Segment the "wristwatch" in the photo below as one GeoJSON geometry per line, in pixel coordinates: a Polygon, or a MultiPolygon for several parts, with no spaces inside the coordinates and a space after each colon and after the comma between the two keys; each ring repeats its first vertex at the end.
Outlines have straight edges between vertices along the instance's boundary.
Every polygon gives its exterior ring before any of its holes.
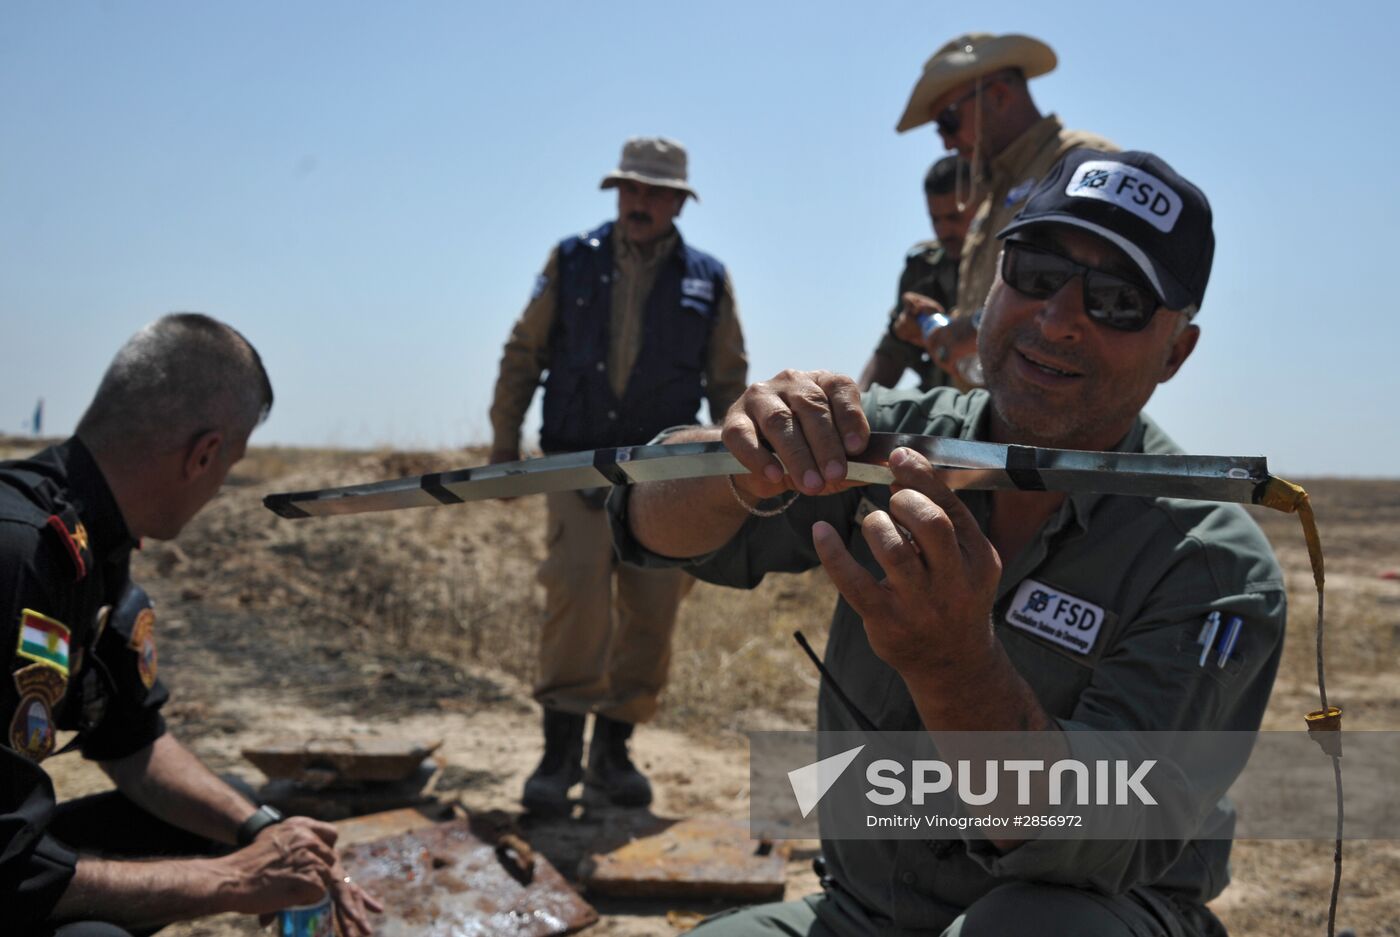
{"type": "Polygon", "coordinates": [[[259,833],[267,827],[282,822],[285,818],[282,812],[270,805],[263,804],[238,827],[236,835],[238,844],[241,848],[250,845],[259,833]]]}

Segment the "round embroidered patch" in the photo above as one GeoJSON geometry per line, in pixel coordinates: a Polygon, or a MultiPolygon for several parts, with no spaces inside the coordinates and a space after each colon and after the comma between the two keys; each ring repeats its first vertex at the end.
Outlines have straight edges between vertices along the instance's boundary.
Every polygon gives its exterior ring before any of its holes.
{"type": "Polygon", "coordinates": [[[55,741],[54,708],[66,690],[67,680],[59,670],[45,664],[34,664],[13,673],[13,677],[20,699],[10,726],[10,743],[12,748],[37,763],[53,752],[55,741]]]}
{"type": "Polygon", "coordinates": [[[150,607],[140,610],[133,626],[128,646],[137,653],[137,667],[142,684],[149,690],[154,684],[157,678],[158,666],[158,655],[154,631],[155,621],[155,613],[150,607]]]}

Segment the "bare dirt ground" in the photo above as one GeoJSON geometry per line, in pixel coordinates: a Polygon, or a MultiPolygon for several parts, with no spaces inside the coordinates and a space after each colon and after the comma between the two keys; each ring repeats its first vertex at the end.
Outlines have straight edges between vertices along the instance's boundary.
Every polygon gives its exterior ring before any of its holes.
{"type": "MultiPolygon", "coordinates": [[[[542,553],[543,505],[538,499],[300,522],[283,521],[261,507],[261,495],[481,464],[482,451],[417,454],[254,449],[213,504],[172,544],[150,544],[135,558],[135,575],[158,602],[161,677],[173,690],[167,713],[174,732],[219,771],[233,771],[257,785],[264,778],[238,754],[242,748],[286,736],[375,734],[443,742],[441,792],[478,809],[516,810],[520,787],[538,757],[538,715],[529,695],[535,630],[543,597],[533,575],[542,553]]],[[[658,816],[747,815],[747,761],[743,730],[811,727],[817,676],[789,635],[800,627],[821,650],[834,593],[818,570],[801,576],[775,576],[749,594],[699,584],[683,607],[664,714],[636,737],[637,758],[656,784],[658,816]]],[[[1347,729],[1400,729],[1400,582],[1383,575],[1400,569],[1400,481],[1305,480],[1317,507],[1328,562],[1329,692],[1347,712],[1347,729]]],[[[1324,933],[1332,866],[1330,843],[1257,841],[1236,844],[1232,886],[1212,905],[1236,937],[1324,933]]],[[[1265,727],[1297,729],[1317,701],[1313,670],[1314,592],[1296,519],[1257,511],[1290,577],[1289,643],[1265,727]]],[[[1400,843],[1349,842],[1339,924],[1363,935],[1400,934],[1400,843]]],[[[590,935],[675,934],[665,912],[710,908],[612,901],[598,904],[603,917],[590,935]]],[[[591,829],[607,829],[608,815],[578,819],[579,838],[524,827],[566,876],[572,876],[591,829]]],[[[46,762],[63,797],[106,788],[105,777],[73,754],[46,762]]],[[[789,864],[788,898],[814,892],[813,843],[798,843],[789,864]]],[[[257,934],[252,920],[228,916],[165,931],[179,936],[257,934]]],[[[33,450],[0,442],[0,457],[33,450]]]]}

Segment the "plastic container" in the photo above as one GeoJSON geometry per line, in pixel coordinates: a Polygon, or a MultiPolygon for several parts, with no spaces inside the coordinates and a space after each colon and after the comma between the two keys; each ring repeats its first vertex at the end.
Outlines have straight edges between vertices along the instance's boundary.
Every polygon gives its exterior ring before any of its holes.
{"type": "Polygon", "coordinates": [[[334,905],[328,893],[315,903],[284,909],[278,914],[278,932],[281,937],[331,937],[335,934],[334,919],[334,905]]]}
{"type": "MultiPolygon", "coordinates": [[[[984,373],[978,356],[974,353],[957,361],[954,367],[965,384],[973,386],[981,386],[984,382],[984,373]]],[[[948,326],[951,321],[948,316],[941,313],[927,313],[918,315],[917,320],[925,339],[936,330],[948,326]]]]}

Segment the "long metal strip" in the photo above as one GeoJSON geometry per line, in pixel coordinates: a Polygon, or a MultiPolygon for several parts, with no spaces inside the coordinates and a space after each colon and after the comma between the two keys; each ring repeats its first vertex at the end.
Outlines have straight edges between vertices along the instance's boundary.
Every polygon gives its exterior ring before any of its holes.
{"type": "MultiPolygon", "coordinates": [[[[876,433],[862,456],[848,463],[848,479],[886,485],[893,479],[886,463],[894,449],[903,446],[924,454],[939,469],[946,483],[953,489],[1008,489],[1064,491],[1251,503],[1269,477],[1265,458],[1094,452],[1015,446],[929,436],[876,433]]],[[[742,473],[746,471],[720,442],[647,445],[566,454],[352,486],[267,495],[263,504],[285,518],[363,513],[653,481],[690,479],[742,473]]]]}

